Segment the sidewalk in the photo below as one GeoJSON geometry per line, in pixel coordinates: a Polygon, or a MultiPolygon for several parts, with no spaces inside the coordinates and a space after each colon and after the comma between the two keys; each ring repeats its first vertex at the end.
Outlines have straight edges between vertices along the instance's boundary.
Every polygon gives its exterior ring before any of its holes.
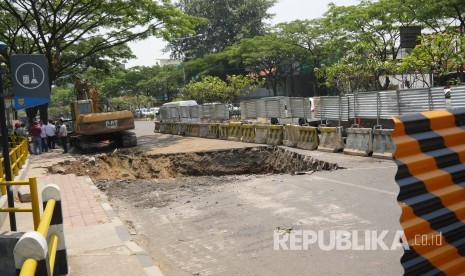
{"type": "MultiPolygon", "coordinates": [[[[88,176],[64,175],[52,175],[47,172],[47,168],[53,164],[67,160],[75,160],[71,154],[62,154],[62,149],[56,149],[51,152],[40,155],[30,155],[29,168],[25,168],[25,178],[37,176],[39,194],[47,184],[57,184],[61,190],[65,237],[66,246],[68,255],[69,275],[163,275],[159,269],[143,249],[133,242],[131,236],[126,229],[123,223],[112,209],[105,195],[99,191],[88,176]]],[[[17,227],[18,231],[24,232],[33,230],[32,213],[16,213],[17,227]]],[[[9,223],[8,218],[1,228],[0,232],[9,230],[9,223]]],[[[16,207],[30,207],[30,203],[21,203],[16,199],[16,207]]]]}

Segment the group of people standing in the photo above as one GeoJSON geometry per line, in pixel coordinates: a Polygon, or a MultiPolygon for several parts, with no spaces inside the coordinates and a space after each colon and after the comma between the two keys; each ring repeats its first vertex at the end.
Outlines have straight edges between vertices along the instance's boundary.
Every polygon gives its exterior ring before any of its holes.
{"type": "MultiPolygon", "coordinates": [[[[29,135],[31,136],[33,145],[33,151],[34,155],[42,154],[43,152],[47,152],[51,149],[55,149],[57,143],[63,147],[63,153],[68,153],[67,142],[67,129],[62,119],[61,119],[55,124],[51,119],[47,122],[39,121],[40,122],[34,121],[32,126],[29,130],[29,135]]],[[[25,132],[24,124],[18,125],[17,123],[15,132],[19,135],[24,136],[25,132]]]]}

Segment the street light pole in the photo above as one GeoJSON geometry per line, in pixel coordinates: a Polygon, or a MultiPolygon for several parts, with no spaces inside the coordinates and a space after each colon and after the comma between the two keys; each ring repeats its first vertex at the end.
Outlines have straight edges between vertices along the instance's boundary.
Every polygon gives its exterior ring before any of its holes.
{"type": "MultiPolygon", "coordinates": [[[[1,134],[2,150],[4,162],[5,181],[12,181],[11,166],[9,154],[9,150],[8,131],[6,121],[6,114],[5,97],[3,89],[3,73],[0,67],[0,122],[1,134]]],[[[13,186],[7,186],[7,192],[8,208],[14,208],[14,199],[13,186]]],[[[9,212],[10,227],[11,231],[16,231],[16,218],[14,212],[9,212]]],[[[0,41],[0,50],[4,50],[8,48],[7,45],[0,41]]]]}

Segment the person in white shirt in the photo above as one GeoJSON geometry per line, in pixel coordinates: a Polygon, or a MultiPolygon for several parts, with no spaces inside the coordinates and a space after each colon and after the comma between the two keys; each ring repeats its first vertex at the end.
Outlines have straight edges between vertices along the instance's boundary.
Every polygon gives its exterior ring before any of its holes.
{"type": "Polygon", "coordinates": [[[52,123],[52,120],[49,120],[48,124],[44,125],[46,126],[46,131],[48,147],[50,149],[55,149],[55,132],[56,128],[55,127],[52,123]]]}
{"type": "Polygon", "coordinates": [[[40,125],[41,131],[40,135],[42,147],[43,152],[48,152],[47,136],[46,133],[46,126],[44,125],[42,119],[39,123],[40,125]]]}
{"type": "Polygon", "coordinates": [[[61,141],[62,146],[64,150],[63,154],[68,152],[67,145],[67,130],[66,126],[61,118],[59,121],[60,126],[59,130],[58,135],[61,141]]]}

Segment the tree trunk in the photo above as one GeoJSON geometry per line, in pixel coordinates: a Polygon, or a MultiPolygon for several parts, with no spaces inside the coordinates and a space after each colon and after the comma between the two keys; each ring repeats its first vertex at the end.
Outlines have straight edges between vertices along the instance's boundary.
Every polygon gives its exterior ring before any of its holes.
{"type": "Polygon", "coordinates": [[[42,120],[44,122],[48,121],[48,103],[46,103],[41,105],[28,108],[25,109],[29,124],[32,125],[39,111],[40,111],[40,120],[42,120]]]}

